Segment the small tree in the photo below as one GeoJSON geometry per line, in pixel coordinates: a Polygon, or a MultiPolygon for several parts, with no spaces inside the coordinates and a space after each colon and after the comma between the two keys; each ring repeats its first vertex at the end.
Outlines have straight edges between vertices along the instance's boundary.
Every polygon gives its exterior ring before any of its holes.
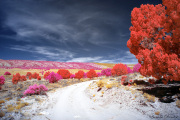
{"type": "Polygon", "coordinates": [[[60,71],[59,69],[57,73],[63,77],[63,79],[69,79],[71,75],[69,71],[64,69],[60,69],[60,71]]]}
{"type": "Polygon", "coordinates": [[[112,68],[111,72],[113,76],[119,76],[128,74],[127,68],[124,64],[120,63],[121,64],[117,64],[112,68]]]}
{"type": "Polygon", "coordinates": [[[95,70],[93,69],[92,69],[88,72],[87,73],[87,77],[91,79],[94,77],[98,77],[98,76],[95,70]]]}
{"type": "Polygon", "coordinates": [[[156,5],[141,5],[140,8],[134,8],[132,12],[131,13],[131,20],[132,26],[130,27],[131,35],[130,33],[130,38],[127,43],[127,47],[129,48],[131,53],[135,55],[138,60],[139,63],[141,64],[140,73],[145,76],[152,76],[158,79],[162,79],[162,81],[167,81],[163,83],[166,83],[170,80],[180,81],[180,46],[180,33],[180,21],[180,1],[178,0],[163,0],[163,6],[162,4],[156,5]]]}
{"type": "Polygon", "coordinates": [[[84,71],[80,70],[76,73],[75,74],[75,78],[80,79],[84,77],[84,71]]]}

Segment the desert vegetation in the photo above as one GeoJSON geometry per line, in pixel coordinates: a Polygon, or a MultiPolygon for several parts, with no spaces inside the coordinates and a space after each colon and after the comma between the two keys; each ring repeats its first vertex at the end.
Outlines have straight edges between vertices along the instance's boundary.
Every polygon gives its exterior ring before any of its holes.
{"type": "Polygon", "coordinates": [[[67,105],[66,99],[74,111],[77,108],[73,106],[73,100],[81,107],[86,104],[82,101],[84,100],[92,104],[86,107],[97,104],[102,107],[92,107],[90,111],[98,109],[99,110],[104,109],[109,105],[113,106],[111,110],[116,106],[120,107],[116,110],[123,108],[123,110],[138,111],[139,116],[145,115],[149,119],[155,119],[157,116],[163,119],[180,119],[180,53],[179,45],[180,41],[180,4],[179,0],[163,0],[163,4],[155,5],[141,5],[140,8],[134,8],[131,13],[131,21],[132,25],[130,28],[130,38],[127,42],[127,46],[132,54],[134,54],[138,60],[138,64],[131,65],[120,63],[115,64],[105,63],[91,63],[63,62],[41,61],[19,60],[0,60],[0,92],[1,96],[0,101],[0,118],[5,119],[15,119],[22,118],[29,119],[41,115],[45,116],[48,119],[53,116],[41,112],[41,114],[37,112],[33,115],[22,113],[22,111],[29,110],[29,108],[33,106],[33,102],[39,107],[35,110],[45,109],[44,106],[48,99],[50,103],[46,104],[47,109],[51,111],[52,114],[52,109],[47,107],[53,104],[56,109],[53,112],[57,112],[56,103],[65,108],[63,104],[67,105]],[[58,98],[57,96],[67,92],[65,91],[68,90],[67,94],[73,93],[72,96],[65,95],[61,97],[66,97],[69,99],[58,98]],[[76,87],[80,85],[83,89],[76,87]],[[72,98],[75,94],[77,97],[72,98]],[[58,103],[58,99],[62,104],[58,103]],[[81,101],[83,105],[80,105],[81,101]],[[38,105],[42,103],[42,106],[38,105]]]}

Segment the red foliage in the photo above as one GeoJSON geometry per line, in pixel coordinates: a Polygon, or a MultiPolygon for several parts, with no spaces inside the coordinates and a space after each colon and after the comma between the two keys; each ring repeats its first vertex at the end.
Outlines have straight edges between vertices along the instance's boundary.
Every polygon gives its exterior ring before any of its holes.
{"type": "Polygon", "coordinates": [[[33,79],[32,78],[32,76],[29,76],[29,80],[33,79]]]}
{"type": "Polygon", "coordinates": [[[20,81],[26,81],[26,79],[27,81],[26,76],[22,75],[20,79],[20,81]]]}
{"type": "Polygon", "coordinates": [[[119,76],[128,74],[127,68],[124,64],[120,63],[121,64],[117,64],[112,68],[111,72],[113,76],[119,76]]]}
{"type": "Polygon", "coordinates": [[[68,70],[63,69],[59,69],[57,73],[63,77],[63,79],[69,79],[71,74],[70,73],[68,70]]]}
{"type": "Polygon", "coordinates": [[[95,77],[99,77],[98,76],[95,70],[94,69],[90,69],[89,73],[88,71],[87,73],[87,77],[91,79],[91,78],[95,77]]]}
{"type": "Polygon", "coordinates": [[[21,77],[19,73],[16,73],[16,75],[13,75],[12,82],[13,84],[17,84],[21,79],[21,77]]]}
{"type": "Polygon", "coordinates": [[[35,72],[36,73],[32,74],[32,78],[38,79],[36,78],[40,75],[39,74],[35,72]]]}
{"type": "Polygon", "coordinates": [[[75,74],[75,78],[80,79],[84,77],[84,71],[80,70],[76,73],[75,74]]]}
{"type": "Polygon", "coordinates": [[[50,71],[49,71],[45,73],[43,78],[46,79],[46,77],[50,75],[50,71]]]}
{"type": "Polygon", "coordinates": [[[31,72],[27,72],[26,76],[28,77],[33,75],[32,74],[31,72]]]}
{"type": "Polygon", "coordinates": [[[162,79],[162,77],[165,84],[170,80],[180,81],[180,46],[179,47],[180,39],[180,5],[180,1],[178,0],[163,0],[163,5],[159,4],[160,5],[141,5],[140,8],[134,8],[131,14],[131,21],[132,25],[130,28],[131,34],[130,38],[127,43],[127,47],[129,48],[131,53],[135,55],[138,60],[139,63],[141,64],[140,73],[145,76],[152,76],[158,79],[162,79]]]}
{"type": "Polygon", "coordinates": [[[37,80],[41,80],[41,76],[39,76],[38,75],[37,80]]]}
{"type": "Polygon", "coordinates": [[[121,83],[123,86],[126,80],[127,76],[122,76],[121,81],[121,83]]]}

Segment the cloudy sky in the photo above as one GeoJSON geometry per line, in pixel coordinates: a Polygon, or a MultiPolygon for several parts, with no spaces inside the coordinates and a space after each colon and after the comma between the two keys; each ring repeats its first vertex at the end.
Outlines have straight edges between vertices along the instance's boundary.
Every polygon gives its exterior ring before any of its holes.
{"type": "Polygon", "coordinates": [[[130,36],[129,28],[131,25],[131,12],[134,7],[140,7],[141,4],[160,4],[163,2],[159,0],[88,0],[0,0],[0,59],[4,59],[7,60],[11,59],[30,60],[45,60],[49,61],[72,62],[83,62],[118,63],[126,63],[124,64],[136,63],[138,62],[134,55],[129,52],[129,48],[127,48],[127,42],[130,36]]]}

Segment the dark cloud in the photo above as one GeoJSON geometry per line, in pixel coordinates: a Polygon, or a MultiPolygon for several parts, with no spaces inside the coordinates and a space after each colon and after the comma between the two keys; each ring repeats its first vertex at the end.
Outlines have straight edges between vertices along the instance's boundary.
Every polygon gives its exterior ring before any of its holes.
{"type": "Polygon", "coordinates": [[[35,59],[38,54],[43,59],[49,60],[72,61],[82,61],[91,62],[95,61],[106,62],[118,62],[120,61],[125,62],[126,55],[130,56],[132,60],[127,59],[130,62],[137,62],[134,56],[129,53],[126,44],[129,38],[129,27],[131,26],[130,17],[131,11],[135,6],[139,7],[141,3],[139,2],[147,2],[145,1],[132,1],[128,0],[124,1],[116,0],[5,0],[0,2],[0,15],[2,16],[0,19],[0,40],[7,40],[2,43],[10,50],[16,50],[17,52],[21,51],[33,53],[31,58],[35,59]],[[118,54],[118,52],[121,53],[117,56],[109,56],[113,54],[118,54]],[[17,41],[12,44],[6,42],[9,41],[17,41]],[[69,54],[62,54],[62,52],[67,53],[69,54]],[[124,54],[122,53],[127,53],[129,54],[124,54]],[[34,48],[31,46],[35,46],[34,48]]]}

